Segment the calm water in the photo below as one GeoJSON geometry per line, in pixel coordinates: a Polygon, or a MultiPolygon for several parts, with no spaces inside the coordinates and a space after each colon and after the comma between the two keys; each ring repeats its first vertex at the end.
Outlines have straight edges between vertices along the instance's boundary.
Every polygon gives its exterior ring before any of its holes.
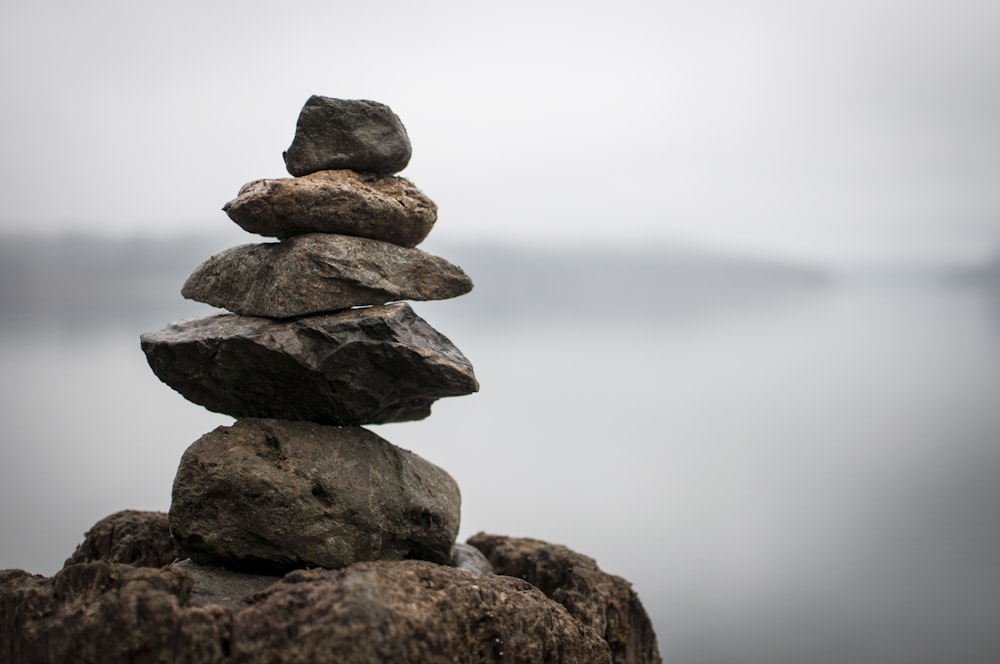
{"type": "MultiPolygon", "coordinates": [[[[1000,537],[995,516],[1000,500],[1000,310],[996,296],[981,288],[919,283],[889,285],[850,281],[802,286],[739,298],[695,297],[689,302],[656,297],[657,289],[583,296],[568,279],[565,299],[525,292],[524,297],[484,262],[474,295],[452,302],[414,304],[414,309],[453,340],[473,361],[483,390],[475,396],[439,401],[428,421],[373,427],[380,435],[450,470],[463,490],[463,538],[480,530],[556,541],[594,557],[603,568],[631,580],[654,620],[665,661],[673,663],[858,663],[982,662],[1000,657],[1000,537]]],[[[138,348],[138,334],[200,310],[176,298],[176,303],[29,313],[5,314],[0,345],[3,462],[0,466],[0,566],[53,574],[94,521],[121,508],[167,510],[174,471],[184,449],[204,432],[232,421],[188,403],[154,378],[138,348]]]]}

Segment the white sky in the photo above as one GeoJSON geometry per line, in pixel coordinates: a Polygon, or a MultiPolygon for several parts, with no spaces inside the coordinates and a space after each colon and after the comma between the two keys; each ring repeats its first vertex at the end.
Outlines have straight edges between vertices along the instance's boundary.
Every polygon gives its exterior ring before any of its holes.
{"type": "Polygon", "coordinates": [[[247,180],[286,176],[280,154],[290,142],[299,108],[310,94],[373,99],[389,104],[405,122],[415,149],[411,165],[404,173],[441,207],[435,237],[523,242],[603,242],[642,244],[679,240],[746,251],[837,261],[872,258],[959,258],[984,256],[1000,247],[1000,7],[994,0],[687,1],[543,2],[313,2],[93,0],[5,2],[0,9],[1,109],[0,229],[39,232],[90,230],[119,234],[213,231],[231,223],[219,209],[247,180]]]}

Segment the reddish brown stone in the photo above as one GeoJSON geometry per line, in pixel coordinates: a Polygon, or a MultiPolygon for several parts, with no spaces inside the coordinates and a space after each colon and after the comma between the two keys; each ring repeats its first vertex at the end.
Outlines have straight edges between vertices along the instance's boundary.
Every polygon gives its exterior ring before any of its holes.
{"type": "Polygon", "coordinates": [[[415,247],[429,234],[437,218],[437,206],[415,186],[404,178],[343,170],[317,172],[301,178],[266,179],[250,182],[242,187],[237,198],[226,204],[223,209],[231,219],[248,232],[281,238],[308,233],[329,233],[362,237],[389,242],[406,247],[415,247]]]}

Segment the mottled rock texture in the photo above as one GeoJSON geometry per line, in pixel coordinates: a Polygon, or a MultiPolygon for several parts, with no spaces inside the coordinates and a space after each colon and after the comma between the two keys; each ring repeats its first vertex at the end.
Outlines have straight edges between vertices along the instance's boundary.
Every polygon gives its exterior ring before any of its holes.
{"type": "Polygon", "coordinates": [[[468,394],[479,389],[470,363],[448,339],[416,315],[405,302],[281,321],[227,314],[171,324],[165,330],[141,335],[141,346],[155,375],[190,401],[235,417],[258,417],[313,421],[321,424],[356,425],[421,419],[429,415],[432,402],[441,397],[468,394]]]}
{"type": "Polygon", "coordinates": [[[326,426],[305,422],[263,419],[243,419],[228,427],[220,427],[198,439],[184,453],[174,482],[169,527],[183,554],[200,563],[220,565],[246,571],[280,572],[303,567],[341,568],[358,561],[416,559],[448,564],[459,527],[460,497],[458,485],[444,470],[362,428],[326,426]]]}
{"type": "Polygon", "coordinates": [[[157,567],[170,564],[180,557],[180,552],[171,537],[166,513],[131,510],[123,510],[98,521],[85,535],[83,540],[65,564],[69,565],[102,560],[106,562],[127,564],[136,566],[157,567]]]}
{"type": "Polygon", "coordinates": [[[292,237],[281,242],[238,246],[216,254],[196,269],[183,286],[182,293],[186,298],[202,302],[243,315],[286,318],[401,300],[439,300],[459,296],[472,290],[472,281],[460,268],[441,258],[422,251],[385,242],[342,235],[309,234],[292,237]]]}
{"type": "Polygon", "coordinates": [[[144,662],[162,664],[174,662],[205,664],[230,661],[233,624],[231,612],[221,606],[193,607],[188,604],[192,583],[191,577],[179,569],[140,567],[98,561],[67,566],[50,579],[17,570],[0,571],[0,662],[13,664],[58,663],[91,664],[144,662]]]}
{"type": "Polygon", "coordinates": [[[429,234],[437,218],[437,205],[405,178],[340,170],[317,172],[304,177],[255,180],[243,186],[235,199],[226,204],[223,209],[233,221],[248,232],[281,238],[315,232],[349,235],[385,241],[407,247],[415,247],[429,234]]]}
{"type": "Polygon", "coordinates": [[[385,104],[364,100],[344,100],[313,95],[309,98],[300,112],[292,144],[283,155],[288,172],[295,177],[326,169],[350,169],[383,173],[393,173],[405,169],[411,156],[411,145],[405,129],[398,117],[385,104]]]}
{"type": "Polygon", "coordinates": [[[98,562],[69,566],[50,579],[15,570],[0,571],[0,661],[16,664],[40,662],[72,662],[76,664],[163,663],[287,663],[338,662],[346,664],[382,664],[389,661],[416,664],[488,663],[525,664],[611,664],[611,655],[606,641],[528,583],[511,577],[481,576],[421,561],[379,562],[357,564],[340,571],[300,570],[237,604],[196,606],[192,601],[193,578],[183,567],[142,568],[98,562]]]}
{"type": "Polygon", "coordinates": [[[516,538],[478,533],[467,542],[483,552],[497,573],[521,578],[536,586],[549,597],[567,608],[571,615],[603,636],[612,649],[614,664],[660,664],[661,659],[655,634],[648,616],[638,597],[625,579],[603,572],[592,559],[562,546],[527,538],[516,538]]]}
{"type": "Polygon", "coordinates": [[[268,590],[261,601],[238,615],[237,624],[240,649],[275,652],[291,643],[300,650],[299,661],[332,661],[371,664],[390,662],[436,663],[471,662],[513,662],[584,664],[611,661],[607,645],[595,632],[576,621],[565,610],[526,582],[508,577],[480,576],[423,562],[409,561],[398,563],[362,563],[340,571],[311,570],[295,572],[268,590]]]}

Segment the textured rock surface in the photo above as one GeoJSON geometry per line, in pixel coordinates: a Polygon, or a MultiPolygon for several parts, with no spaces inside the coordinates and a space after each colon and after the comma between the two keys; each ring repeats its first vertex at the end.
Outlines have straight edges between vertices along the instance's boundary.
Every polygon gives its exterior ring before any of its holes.
{"type": "Polygon", "coordinates": [[[459,526],[460,496],[457,484],[444,470],[364,429],[279,420],[243,419],[228,427],[220,427],[200,438],[184,452],[174,483],[169,526],[183,553],[198,562],[251,571],[280,571],[309,566],[340,568],[358,561],[416,559],[448,564],[459,526]]]}
{"type": "Polygon", "coordinates": [[[81,664],[149,662],[154,663],[186,662],[195,664],[227,661],[233,629],[231,612],[221,606],[195,607],[187,605],[193,581],[183,571],[171,568],[145,568],[97,562],[67,566],[51,578],[30,575],[20,570],[0,571],[0,662],[19,664],[50,662],[71,662],[81,664]]]}
{"type": "Polygon", "coordinates": [[[521,578],[538,587],[549,597],[567,608],[570,614],[602,635],[610,646],[615,664],[659,664],[661,660],[655,634],[648,616],[639,599],[626,580],[599,570],[594,560],[564,547],[533,539],[499,536],[479,533],[467,541],[484,553],[497,573],[521,578]]]}
{"type": "Polygon", "coordinates": [[[225,205],[223,209],[233,221],[248,232],[266,236],[283,237],[314,232],[342,234],[380,240],[412,248],[426,238],[437,218],[437,206],[416,187],[404,178],[340,170],[319,172],[300,178],[262,179],[243,185],[236,198],[225,205]]]}
{"type": "Polygon", "coordinates": [[[178,323],[141,337],[142,348],[155,374],[190,401],[235,417],[269,417],[343,425],[415,420],[427,417],[436,398],[472,393],[478,389],[471,364],[451,342],[420,318],[404,302],[282,321],[226,314],[178,323]]]}
{"type": "Polygon", "coordinates": [[[288,172],[296,177],[324,169],[350,169],[383,173],[394,173],[405,168],[411,156],[411,147],[406,131],[398,117],[385,104],[364,100],[344,100],[313,95],[309,98],[300,112],[292,144],[283,155],[288,172]]]}
{"type": "Polygon", "coordinates": [[[436,663],[471,662],[578,663],[611,662],[607,644],[592,630],[585,627],[528,583],[508,577],[480,576],[423,562],[408,561],[400,563],[364,563],[339,571],[305,570],[288,575],[282,583],[270,588],[261,601],[240,614],[237,620],[238,650],[275,652],[289,645],[299,649],[299,661],[334,661],[361,664],[392,662],[436,663]]]}
{"type": "MultiPolygon", "coordinates": [[[[302,570],[291,573],[280,582],[236,605],[192,605],[193,580],[181,565],[154,570],[99,562],[69,566],[50,579],[12,570],[0,572],[0,661],[16,664],[32,662],[117,663],[149,662],[228,663],[269,662],[275,664],[337,661],[347,664],[416,663],[607,664],[612,661],[606,642],[527,582],[508,577],[480,576],[422,561],[360,563],[340,571],[302,570]]],[[[246,590],[234,587],[226,591],[227,575],[216,578],[227,597],[236,597],[246,590]]]]}
{"type": "Polygon", "coordinates": [[[245,315],[285,318],[400,300],[439,300],[459,296],[472,290],[472,281],[460,268],[441,258],[419,250],[384,242],[342,235],[308,234],[293,237],[278,243],[252,244],[231,248],[212,257],[193,272],[181,290],[184,297],[245,315]]]}
{"type": "Polygon", "coordinates": [[[246,607],[254,596],[281,580],[282,576],[241,572],[216,566],[198,564],[188,558],[175,563],[171,566],[191,576],[192,584],[187,600],[193,606],[219,605],[238,611],[246,607]]]}
{"type": "Polygon", "coordinates": [[[84,539],[65,564],[69,565],[102,560],[108,562],[150,567],[158,567],[172,563],[180,557],[180,553],[170,535],[166,513],[134,510],[125,510],[110,515],[99,521],[85,534],[84,539]]]}

